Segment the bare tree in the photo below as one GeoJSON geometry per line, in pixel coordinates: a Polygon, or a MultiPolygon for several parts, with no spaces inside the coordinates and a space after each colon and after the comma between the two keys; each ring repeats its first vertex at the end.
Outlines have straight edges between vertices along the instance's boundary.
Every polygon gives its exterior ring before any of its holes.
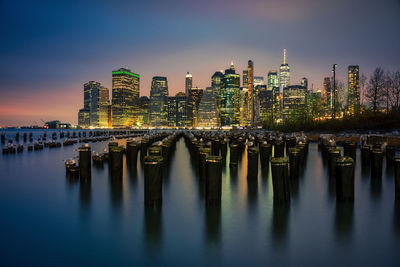
{"type": "Polygon", "coordinates": [[[391,73],[388,75],[389,85],[389,97],[392,111],[399,112],[400,110],[400,71],[398,71],[396,72],[391,73]]]}
{"type": "Polygon", "coordinates": [[[367,86],[366,99],[369,103],[372,108],[373,112],[375,113],[377,112],[382,101],[384,95],[385,81],[385,76],[384,71],[381,67],[377,67],[370,78],[367,86]]]}

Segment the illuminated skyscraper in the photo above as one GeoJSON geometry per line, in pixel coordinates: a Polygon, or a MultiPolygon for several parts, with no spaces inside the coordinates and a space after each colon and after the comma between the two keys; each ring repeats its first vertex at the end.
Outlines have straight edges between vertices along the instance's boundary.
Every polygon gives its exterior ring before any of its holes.
{"type": "Polygon", "coordinates": [[[192,74],[191,74],[188,72],[187,72],[185,80],[185,93],[187,98],[189,95],[189,91],[193,86],[193,81],[192,74]]]}
{"type": "Polygon", "coordinates": [[[150,94],[150,98],[149,115],[150,125],[154,127],[167,126],[168,122],[168,88],[167,77],[156,76],[152,78],[152,82],[150,94]]]}
{"type": "Polygon", "coordinates": [[[187,98],[185,94],[186,93],[180,92],[173,97],[168,97],[168,126],[173,127],[185,127],[187,122],[187,98]]]}
{"type": "Polygon", "coordinates": [[[198,113],[200,104],[203,94],[203,89],[196,87],[195,88],[191,88],[189,91],[189,95],[187,107],[187,114],[188,126],[197,127],[198,123],[198,113]]]}
{"type": "Polygon", "coordinates": [[[248,109],[249,113],[248,119],[250,120],[250,124],[253,125],[254,123],[254,115],[255,111],[254,102],[254,87],[255,89],[254,82],[254,65],[252,60],[249,60],[248,63],[248,80],[248,92],[249,110],[248,109]]]}
{"type": "Polygon", "coordinates": [[[333,97],[331,93],[332,90],[331,79],[330,77],[325,77],[324,79],[323,86],[322,99],[322,103],[328,107],[330,109],[331,109],[332,101],[332,97],[333,97]]]}
{"type": "Polygon", "coordinates": [[[215,98],[217,107],[218,119],[218,125],[220,125],[220,110],[221,92],[221,80],[223,76],[223,73],[219,71],[216,71],[211,78],[211,84],[215,98]]]}
{"type": "Polygon", "coordinates": [[[220,106],[221,106],[220,110],[221,126],[239,125],[240,121],[240,75],[235,73],[235,69],[232,61],[230,68],[225,70],[225,72],[221,80],[221,93],[220,106]]]}
{"type": "Polygon", "coordinates": [[[124,68],[121,68],[117,70],[112,72],[112,123],[113,127],[123,127],[132,126],[136,125],[139,106],[140,79],[139,75],[132,72],[128,69],[124,68]]]}
{"type": "Polygon", "coordinates": [[[269,90],[266,85],[261,85],[263,86],[260,86],[258,91],[259,96],[260,110],[260,120],[261,122],[270,121],[272,120],[273,110],[273,90],[269,90]]]}
{"type": "Polygon", "coordinates": [[[150,100],[147,96],[143,96],[139,98],[139,110],[138,119],[139,125],[148,125],[149,123],[149,112],[150,100]]]}
{"type": "Polygon", "coordinates": [[[78,124],[82,127],[90,127],[88,126],[97,127],[108,127],[108,112],[109,94],[109,90],[101,85],[100,82],[90,81],[84,84],[84,108],[79,111],[78,118],[78,124]]]}
{"type": "Polygon", "coordinates": [[[284,49],[284,59],[283,63],[280,67],[279,80],[280,92],[282,93],[284,88],[290,85],[290,68],[288,64],[286,62],[286,49],[284,49]]]}
{"type": "Polygon", "coordinates": [[[218,115],[216,102],[212,87],[207,87],[204,91],[203,95],[200,102],[198,113],[198,126],[201,127],[218,127],[218,115]]]}
{"type": "Polygon", "coordinates": [[[283,107],[282,114],[284,119],[290,118],[289,117],[289,115],[294,115],[300,117],[304,117],[305,115],[305,110],[307,102],[306,95],[307,97],[307,89],[304,87],[299,85],[295,85],[293,86],[288,86],[284,88],[283,95],[283,107]]]}
{"type": "Polygon", "coordinates": [[[278,87],[279,87],[278,82],[278,75],[277,71],[269,71],[268,76],[268,80],[267,89],[269,90],[273,90],[273,88],[278,87]]]}
{"type": "Polygon", "coordinates": [[[242,77],[242,87],[246,87],[248,90],[248,70],[243,70],[242,77]]]}
{"type": "Polygon", "coordinates": [[[347,102],[347,106],[348,110],[351,115],[358,115],[360,111],[360,95],[359,74],[359,67],[358,65],[348,66],[348,83],[347,102]]]}
{"type": "Polygon", "coordinates": [[[305,87],[308,91],[308,79],[305,77],[304,76],[301,80],[301,86],[305,87]]]}
{"type": "Polygon", "coordinates": [[[254,76],[254,88],[259,85],[265,85],[264,78],[265,77],[259,76],[254,76]]]}
{"type": "Polygon", "coordinates": [[[249,122],[248,119],[249,114],[248,109],[249,109],[248,98],[248,87],[241,87],[240,90],[240,126],[247,126],[249,122]]]}

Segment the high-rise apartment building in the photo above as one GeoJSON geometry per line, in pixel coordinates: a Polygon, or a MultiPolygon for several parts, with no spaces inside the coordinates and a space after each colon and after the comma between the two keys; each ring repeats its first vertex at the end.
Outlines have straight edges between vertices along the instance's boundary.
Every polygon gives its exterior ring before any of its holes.
{"type": "Polygon", "coordinates": [[[347,105],[348,111],[350,115],[358,115],[360,111],[360,94],[359,73],[359,66],[357,65],[353,65],[348,67],[348,84],[347,101],[347,105]]]}
{"type": "Polygon", "coordinates": [[[168,88],[167,77],[156,76],[151,79],[152,81],[150,95],[149,117],[150,125],[154,127],[158,127],[167,126],[168,122],[168,88]]]}
{"type": "Polygon", "coordinates": [[[123,127],[132,126],[136,125],[139,108],[140,77],[139,75],[132,72],[128,69],[124,68],[121,68],[117,70],[112,72],[112,123],[113,127],[123,127]]]}

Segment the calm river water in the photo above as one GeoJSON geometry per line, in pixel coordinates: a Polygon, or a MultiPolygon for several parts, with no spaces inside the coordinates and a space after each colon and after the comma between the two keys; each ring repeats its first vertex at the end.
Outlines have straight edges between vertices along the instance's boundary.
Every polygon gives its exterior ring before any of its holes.
{"type": "MultiPolygon", "coordinates": [[[[357,156],[355,175],[355,203],[349,206],[337,206],[334,189],[329,182],[327,171],[316,143],[310,143],[307,164],[297,186],[293,185],[290,207],[274,207],[271,176],[270,171],[261,171],[261,163],[257,183],[248,183],[247,178],[247,155],[246,151],[236,171],[224,164],[222,182],[222,204],[220,209],[206,209],[196,170],[191,164],[189,152],[182,137],[177,143],[175,152],[163,184],[163,202],[161,211],[147,211],[144,206],[144,190],[143,171],[139,163],[136,172],[124,167],[122,183],[114,184],[109,177],[107,163],[102,170],[93,166],[91,184],[85,186],[69,181],[65,174],[64,159],[77,155],[73,150],[79,145],[29,152],[25,150],[22,154],[0,155],[0,266],[20,266],[37,265],[41,266],[126,265],[175,265],[196,266],[215,265],[330,266],[400,266],[400,205],[395,203],[393,169],[384,165],[381,183],[371,183],[369,169],[361,167],[359,150],[357,156]]],[[[107,146],[107,142],[91,143],[92,150],[101,151],[107,146]]],[[[14,135],[13,131],[8,131],[7,135],[14,135]]]]}

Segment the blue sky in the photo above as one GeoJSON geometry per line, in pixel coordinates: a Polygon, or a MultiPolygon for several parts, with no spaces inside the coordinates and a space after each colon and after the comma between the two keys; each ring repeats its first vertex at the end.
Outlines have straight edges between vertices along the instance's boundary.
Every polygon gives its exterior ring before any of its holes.
{"type": "Polygon", "coordinates": [[[286,48],[292,73],[291,84],[297,84],[303,76],[308,77],[315,90],[321,88],[324,75],[329,77],[332,63],[339,64],[338,75],[344,82],[348,65],[359,64],[361,72],[367,75],[378,65],[387,70],[400,70],[400,0],[363,1],[359,0],[318,0],[276,0],[266,1],[256,0],[150,1],[106,1],[102,0],[76,1],[18,1],[0,0],[0,89],[2,93],[0,100],[0,125],[30,124],[44,120],[56,119],[76,123],[76,114],[83,102],[83,83],[94,79],[111,88],[111,71],[120,67],[126,67],[141,75],[141,95],[149,95],[151,76],[160,75],[167,76],[171,95],[183,90],[185,73],[189,71],[193,74],[194,86],[207,87],[214,71],[227,68],[232,59],[235,63],[236,69],[241,72],[246,66],[248,59],[253,59],[255,66],[255,74],[265,76],[269,70],[277,69],[282,61],[282,49],[286,48]]]}

